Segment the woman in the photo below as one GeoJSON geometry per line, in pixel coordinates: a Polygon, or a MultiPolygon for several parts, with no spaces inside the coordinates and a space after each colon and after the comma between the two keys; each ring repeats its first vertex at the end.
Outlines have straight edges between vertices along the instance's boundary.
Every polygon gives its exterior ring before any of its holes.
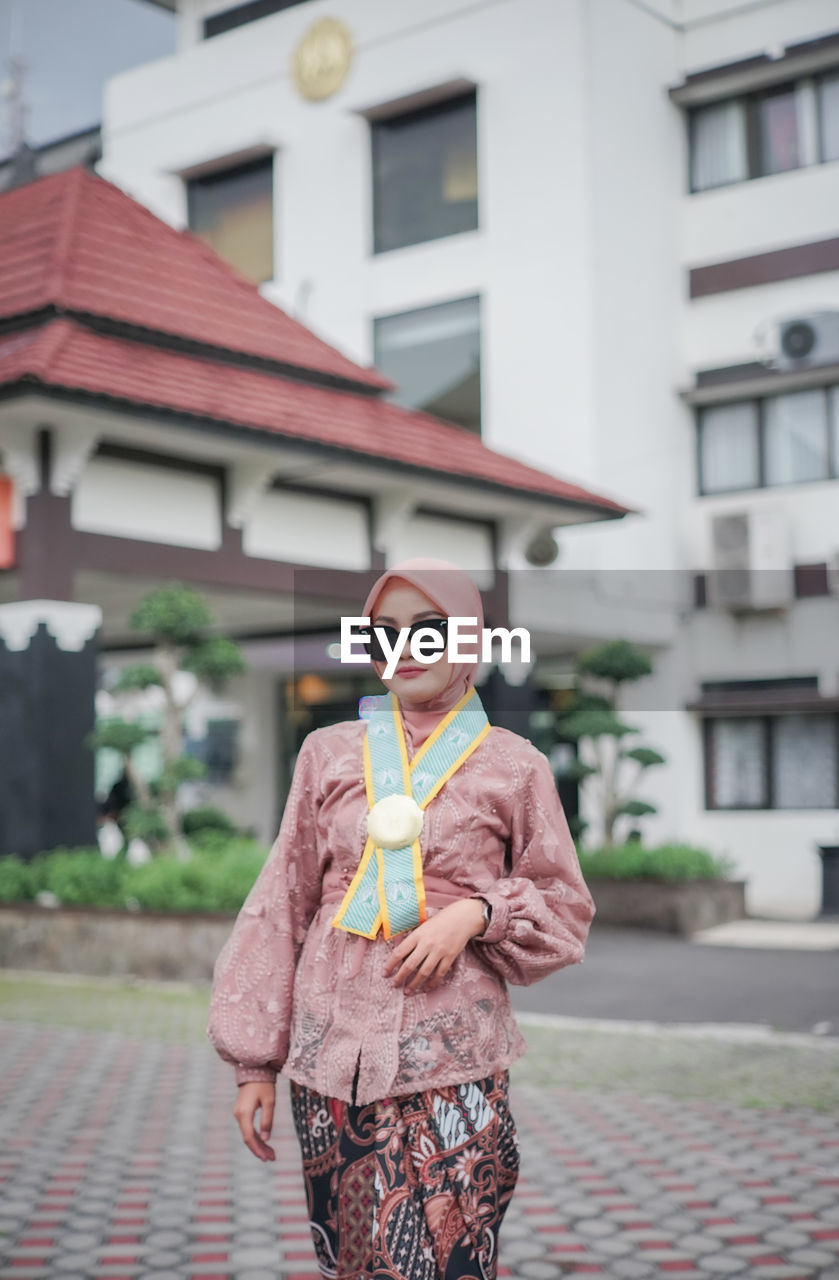
{"type": "MultiPolygon", "coordinates": [[[[474,686],[475,662],[418,661],[405,649],[391,678],[384,680],[384,652],[374,632],[370,642],[374,668],[388,690],[368,717],[312,731],[301,746],[279,835],[216,963],[207,1033],[221,1057],[235,1065],[239,1093],[234,1112],[246,1144],[262,1161],[275,1158],[270,1144],[277,1072],[288,1076],[315,1247],[322,1274],[349,1280],[495,1280],[498,1231],[518,1175],[518,1146],[508,1104],[508,1068],[526,1049],[510,1006],[506,983],[528,984],[581,959],[594,911],[547,759],[523,737],[489,725],[474,686]]],[[[439,649],[449,616],[484,618],[479,592],[469,576],[444,560],[414,559],[393,567],[376,581],[361,611],[378,628],[429,627],[423,640],[439,649]]]]}

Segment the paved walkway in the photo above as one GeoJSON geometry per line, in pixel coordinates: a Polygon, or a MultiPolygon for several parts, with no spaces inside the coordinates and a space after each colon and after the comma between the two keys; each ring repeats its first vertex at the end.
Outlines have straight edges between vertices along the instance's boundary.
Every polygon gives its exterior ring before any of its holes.
{"type": "Polygon", "coordinates": [[[595,919],[582,964],[566,968],[529,987],[511,988],[514,1006],[521,1011],[601,1018],[703,1023],[750,1022],[790,1031],[824,1034],[839,1038],[839,957],[832,946],[812,946],[811,942],[831,942],[831,936],[817,923],[738,921],[739,940],[724,937],[729,926],[721,926],[714,945],[701,945],[696,939],[653,931],[597,925],[595,919]]]}
{"type": "MultiPolygon", "coordinates": [[[[262,1165],[243,1147],[232,1114],[232,1072],[205,1044],[154,1037],[147,1021],[136,1038],[119,1031],[0,1022],[0,1085],[4,1098],[0,1128],[0,1275],[18,1280],[304,1280],[317,1275],[305,1211],[297,1148],[282,1084],[275,1127],[276,1165],[262,1165]]],[[[529,1083],[525,1074],[514,1085],[513,1104],[523,1155],[522,1175],[502,1232],[499,1276],[551,1280],[570,1275],[722,1277],[839,1280],[839,1113],[799,1107],[755,1109],[710,1099],[551,1087],[529,1083]]]]}

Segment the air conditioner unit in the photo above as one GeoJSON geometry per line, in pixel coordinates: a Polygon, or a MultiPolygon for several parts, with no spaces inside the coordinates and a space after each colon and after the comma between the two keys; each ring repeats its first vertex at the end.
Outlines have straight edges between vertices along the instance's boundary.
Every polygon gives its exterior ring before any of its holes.
{"type": "Polygon", "coordinates": [[[711,517],[711,536],[712,568],[707,577],[707,596],[710,604],[734,612],[744,612],[785,607],[794,597],[794,579],[785,514],[780,510],[759,508],[753,510],[717,514],[711,517]]]}
{"type": "Polygon", "coordinates": [[[819,310],[785,318],[777,322],[776,347],[771,363],[776,369],[789,371],[839,363],[839,311],[819,310]]]}

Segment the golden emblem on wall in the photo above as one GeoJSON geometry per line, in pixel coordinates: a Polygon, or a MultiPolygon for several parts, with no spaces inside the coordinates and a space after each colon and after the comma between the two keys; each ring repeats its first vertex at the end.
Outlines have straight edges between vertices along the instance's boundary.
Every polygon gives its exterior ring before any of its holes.
{"type": "Polygon", "coordinates": [[[314,23],[305,34],[295,49],[292,59],[292,76],[299,93],[308,100],[319,101],[328,98],[340,89],[346,79],[352,59],[352,34],[341,21],[331,18],[324,18],[314,23]]]}

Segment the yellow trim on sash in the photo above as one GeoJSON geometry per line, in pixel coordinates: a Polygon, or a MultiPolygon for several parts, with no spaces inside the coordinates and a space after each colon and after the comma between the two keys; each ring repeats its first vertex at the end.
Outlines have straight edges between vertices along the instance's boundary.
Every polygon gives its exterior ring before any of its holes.
{"type": "Polygon", "coordinates": [[[372,809],[375,803],[375,793],[372,776],[372,765],[370,753],[369,741],[365,730],[362,746],[363,748],[363,765],[365,784],[366,797],[368,805],[368,810],[372,809]]]}
{"type": "Polygon", "coordinates": [[[380,908],[369,933],[342,923],[343,918],[355,892],[359,886],[364,876],[371,858],[376,852],[372,840],[368,838],[357,870],[333,920],[332,925],[353,933],[372,939],[376,937],[382,921],[382,914],[380,908]]]}
{"type": "Polygon", "coordinates": [[[425,922],[427,918],[426,897],[422,871],[422,854],[420,841],[418,837],[412,846],[413,858],[413,875],[417,896],[420,923],[425,922]]]}
{"type": "Polygon", "coordinates": [[[424,810],[445,784],[486,737],[492,727],[488,722],[460,756],[441,777],[427,795],[419,807],[424,810]]]}
{"type": "MultiPolygon", "coordinates": [[[[431,734],[421,746],[411,761],[409,767],[411,771],[415,769],[424,756],[442,734],[449,726],[466,703],[475,693],[470,687],[439,723],[431,734]]],[[[401,718],[397,701],[395,709],[401,732],[401,718]]]]}
{"type": "Polygon", "coordinates": [[[380,847],[376,847],[377,871],[377,890],[379,905],[379,914],[376,921],[381,920],[381,925],[384,936],[388,940],[391,936],[391,929],[385,887],[385,861],[384,850],[380,847]]]}
{"type": "Polygon", "coordinates": [[[408,759],[407,746],[401,714],[398,702],[394,699],[393,708],[396,731],[402,765],[403,787],[406,794],[411,795],[410,771],[411,767],[408,759]]]}

